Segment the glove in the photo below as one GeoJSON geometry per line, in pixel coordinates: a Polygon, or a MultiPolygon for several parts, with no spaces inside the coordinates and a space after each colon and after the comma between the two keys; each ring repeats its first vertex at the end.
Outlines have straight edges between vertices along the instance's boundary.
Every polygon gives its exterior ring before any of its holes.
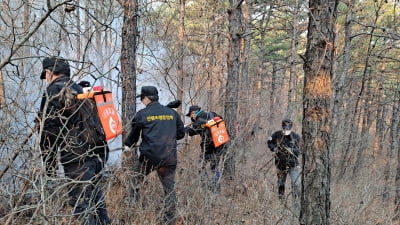
{"type": "Polygon", "coordinates": [[[128,153],[132,152],[137,154],[135,155],[139,158],[140,157],[140,153],[139,149],[135,149],[135,145],[134,145],[131,147],[130,147],[126,145],[124,145],[123,149],[123,153],[128,153]]]}
{"type": "Polygon", "coordinates": [[[127,152],[132,151],[132,148],[126,145],[124,145],[123,150],[123,152],[127,152]]]}
{"type": "Polygon", "coordinates": [[[191,128],[189,126],[185,126],[187,127],[184,127],[184,132],[187,133],[188,133],[191,128]]]}

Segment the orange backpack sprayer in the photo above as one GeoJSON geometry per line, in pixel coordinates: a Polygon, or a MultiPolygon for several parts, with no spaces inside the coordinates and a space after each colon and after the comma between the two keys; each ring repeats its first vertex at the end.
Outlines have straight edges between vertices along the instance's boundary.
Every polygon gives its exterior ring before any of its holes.
{"type": "Polygon", "coordinates": [[[123,132],[121,120],[119,115],[113,103],[111,91],[104,90],[102,86],[95,86],[87,92],[82,94],[77,95],[77,99],[83,100],[89,98],[94,100],[96,104],[97,112],[101,122],[107,141],[118,136],[123,132]]]}
{"type": "Polygon", "coordinates": [[[216,148],[226,143],[230,140],[228,133],[226,129],[225,122],[219,117],[215,117],[209,121],[204,125],[210,129],[212,138],[213,139],[214,147],[216,147],[216,148]]]}

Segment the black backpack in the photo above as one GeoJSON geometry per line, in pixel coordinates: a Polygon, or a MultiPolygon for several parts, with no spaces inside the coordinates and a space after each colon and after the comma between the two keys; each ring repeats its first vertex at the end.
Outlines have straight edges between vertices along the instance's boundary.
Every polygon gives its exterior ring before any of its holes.
{"type": "Polygon", "coordinates": [[[77,99],[78,91],[74,89],[73,85],[78,85],[71,82],[57,82],[54,84],[62,87],[62,88],[59,94],[60,102],[64,103],[65,110],[69,112],[70,116],[71,124],[73,125],[73,129],[77,132],[77,138],[86,144],[92,145],[105,143],[106,139],[105,134],[97,111],[96,104],[92,98],[88,98],[81,100],[77,99]]]}

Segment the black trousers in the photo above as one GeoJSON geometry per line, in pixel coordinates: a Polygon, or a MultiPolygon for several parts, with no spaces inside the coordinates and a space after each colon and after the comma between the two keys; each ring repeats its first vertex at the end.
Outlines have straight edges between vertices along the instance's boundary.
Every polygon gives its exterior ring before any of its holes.
{"type": "Polygon", "coordinates": [[[90,159],[83,162],[79,162],[69,163],[64,165],[64,171],[66,176],[72,179],[72,186],[69,193],[70,199],[70,204],[74,209],[74,215],[85,222],[82,224],[90,225],[105,224],[109,224],[110,220],[107,213],[105,199],[102,191],[99,185],[101,179],[104,166],[103,162],[96,158],[90,159]]]}
{"type": "Polygon", "coordinates": [[[217,147],[219,148],[209,147],[206,151],[202,151],[200,155],[200,162],[201,166],[200,175],[201,181],[203,185],[207,185],[209,184],[212,186],[219,185],[221,175],[219,171],[219,164],[222,158],[225,154],[225,151],[224,146],[217,147]],[[207,173],[207,167],[208,163],[212,174],[211,177],[211,182],[209,181],[209,177],[207,173]]]}
{"type": "Polygon", "coordinates": [[[177,201],[175,184],[177,183],[175,179],[176,175],[176,165],[162,165],[154,166],[150,161],[145,159],[146,158],[141,155],[137,161],[136,159],[133,170],[134,174],[133,179],[133,186],[131,192],[131,197],[137,199],[139,195],[139,190],[140,186],[144,180],[144,177],[151,173],[151,172],[155,170],[163,187],[165,197],[164,216],[164,220],[165,224],[175,224],[176,216],[176,203],[177,201]]]}

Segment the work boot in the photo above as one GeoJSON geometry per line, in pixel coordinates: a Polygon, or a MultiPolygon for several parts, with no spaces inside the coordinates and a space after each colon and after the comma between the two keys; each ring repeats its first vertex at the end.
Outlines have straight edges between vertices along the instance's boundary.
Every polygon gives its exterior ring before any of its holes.
{"type": "Polygon", "coordinates": [[[216,193],[220,192],[220,172],[218,171],[217,170],[214,174],[213,188],[213,192],[216,193]]]}
{"type": "Polygon", "coordinates": [[[166,213],[164,216],[164,224],[167,225],[175,225],[176,221],[176,220],[175,216],[170,213],[166,213]]]}
{"type": "Polygon", "coordinates": [[[139,202],[140,198],[139,189],[137,188],[130,191],[130,197],[129,199],[131,204],[134,204],[139,202]]]}
{"type": "Polygon", "coordinates": [[[214,178],[213,183],[215,184],[219,184],[220,180],[220,174],[217,170],[215,173],[214,171],[214,178]]]}
{"type": "Polygon", "coordinates": [[[84,225],[96,225],[96,219],[95,215],[89,214],[82,214],[78,216],[76,216],[74,217],[78,219],[76,220],[82,222],[79,224],[84,225]]]}
{"type": "Polygon", "coordinates": [[[279,198],[281,201],[285,200],[285,193],[284,195],[285,191],[285,186],[281,185],[279,185],[278,190],[279,198]]]}
{"type": "Polygon", "coordinates": [[[107,225],[111,224],[111,221],[107,214],[107,211],[104,209],[99,209],[98,211],[97,220],[98,220],[100,225],[107,225]]]}
{"type": "Polygon", "coordinates": [[[206,171],[201,171],[200,174],[200,181],[201,185],[203,188],[207,188],[208,186],[209,181],[208,180],[208,175],[206,171]]]}

